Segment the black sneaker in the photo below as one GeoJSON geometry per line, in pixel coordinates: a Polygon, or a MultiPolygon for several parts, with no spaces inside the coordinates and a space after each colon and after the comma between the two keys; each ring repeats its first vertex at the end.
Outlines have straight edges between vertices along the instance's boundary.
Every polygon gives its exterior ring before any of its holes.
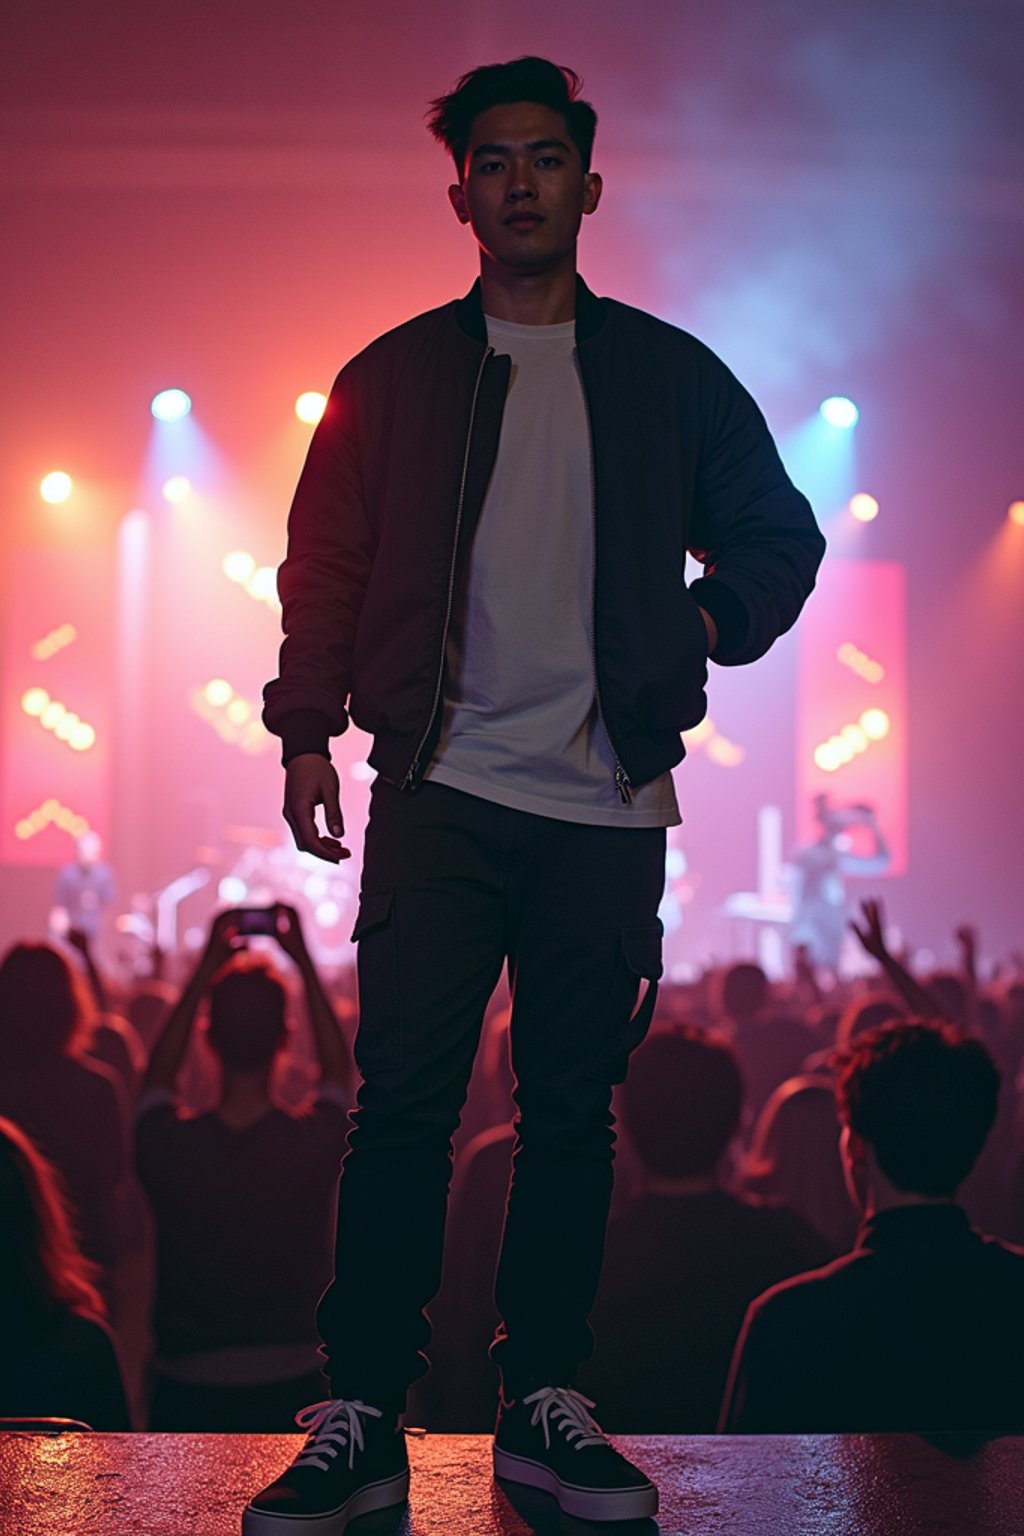
{"type": "Polygon", "coordinates": [[[495,1476],[545,1490],[554,1496],[563,1512],[590,1521],[623,1521],[653,1517],[658,1511],[658,1491],[648,1478],[616,1450],[587,1411],[596,1405],[571,1388],[545,1386],[511,1403],[501,1398],[493,1451],[495,1476]]]}
{"type": "Polygon", "coordinates": [[[242,1536],[340,1536],[357,1516],[404,1502],[408,1496],[409,1470],[404,1435],[397,1418],[385,1418],[382,1411],[358,1400],[334,1399],[307,1406],[296,1415],[295,1422],[309,1433],[305,1446],[283,1474],[251,1500],[242,1516],[242,1536]]]}

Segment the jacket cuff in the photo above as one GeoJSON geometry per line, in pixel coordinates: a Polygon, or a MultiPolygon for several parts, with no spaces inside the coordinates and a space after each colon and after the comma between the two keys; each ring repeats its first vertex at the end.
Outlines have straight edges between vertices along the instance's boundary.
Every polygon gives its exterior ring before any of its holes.
{"type": "Polygon", "coordinates": [[[330,759],[329,739],[330,735],[330,723],[326,716],[315,710],[299,710],[284,716],[277,730],[283,741],[282,764],[286,766],[292,758],[309,753],[320,755],[330,759]]]}
{"type": "Polygon", "coordinates": [[[742,601],[728,586],[712,577],[701,577],[690,583],[689,592],[701,608],[707,612],[714,621],[717,632],[717,642],[711,659],[720,655],[724,657],[742,648],[745,643],[749,627],[749,615],[742,601]]]}

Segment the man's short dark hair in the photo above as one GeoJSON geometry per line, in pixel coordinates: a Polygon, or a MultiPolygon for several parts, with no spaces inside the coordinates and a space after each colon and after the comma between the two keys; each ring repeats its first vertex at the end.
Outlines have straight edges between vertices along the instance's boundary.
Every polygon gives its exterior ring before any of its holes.
{"type": "Polygon", "coordinates": [[[589,172],[597,115],[591,104],[578,96],[583,82],[575,71],[536,56],[523,56],[508,62],[481,66],[462,75],[453,91],[434,100],[427,120],[430,131],[452,154],[458,176],[462,180],[473,120],[493,106],[523,101],[545,105],[560,113],[565,120],[569,135],[579,152],[584,172],[589,172]]]}
{"type": "Polygon", "coordinates": [[[280,976],[264,957],[243,951],[220,969],[210,985],[207,1041],[224,1066],[239,1071],[254,1071],[269,1065],[286,1040],[287,1030],[286,1018],[287,994],[280,976]]]}
{"type": "Polygon", "coordinates": [[[724,1036],[686,1024],[676,1024],[653,1033],[635,1052],[621,1095],[621,1112],[626,1131],[647,1171],[668,1178],[700,1177],[712,1172],[739,1127],[744,1098],[744,1086],[738,1055],[724,1036]]]}
{"type": "Polygon", "coordinates": [[[881,1171],[900,1191],[934,1197],[951,1197],[973,1167],[994,1122],[1001,1079],[998,1068],[984,1043],[950,1023],[919,1019],[887,1023],[858,1037],[835,1058],[837,1103],[841,1119],[873,1149],[881,1171]]]}

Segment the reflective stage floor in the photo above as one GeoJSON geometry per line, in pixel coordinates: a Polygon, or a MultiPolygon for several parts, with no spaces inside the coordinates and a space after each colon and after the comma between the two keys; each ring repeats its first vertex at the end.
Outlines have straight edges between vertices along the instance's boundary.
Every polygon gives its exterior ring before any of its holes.
{"type": "MultiPolygon", "coordinates": [[[[952,1436],[614,1437],[618,1446],[652,1476],[662,1493],[658,1520],[596,1525],[561,1516],[553,1500],[531,1490],[493,1483],[489,1436],[408,1434],[413,1486],[408,1507],[365,1517],[351,1525],[352,1536],[518,1536],[605,1532],[609,1536],[943,1536],[1024,1536],[1024,1436],[980,1442],[952,1436]]],[[[241,1509],[252,1494],[281,1471],[303,1440],[299,1435],[40,1434],[0,1433],[0,1534],[7,1536],[238,1536],[241,1509]]]]}

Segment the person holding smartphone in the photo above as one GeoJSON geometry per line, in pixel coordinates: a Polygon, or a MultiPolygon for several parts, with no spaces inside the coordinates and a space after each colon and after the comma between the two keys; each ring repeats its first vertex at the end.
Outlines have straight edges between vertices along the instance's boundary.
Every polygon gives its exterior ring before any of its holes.
{"type": "Polygon", "coordinates": [[[151,1430],[285,1432],[296,1410],[324,1385],[311,1313],[331,1274],[331,1243],[337,1180],[352,1092],[351,1056],[307,949],[296,910],[280,904],[271,908],[223,911],[213,922],[205,949],[154,1046],[135,1114],[135,1162],[156,1222],[157,1264],[150,1426],[151,1430]],[[271,1076],[288,1035],[286,990],[269,960],[243,944],[247,935],[270,934],[299,970],[321,1075],[312,1102],[299,1113],[274,1101],[271,1076]],[[206,1038],[221,1072],[218,1104],[206,1114],[187,1114],[176,1087],[202,1000],[208,999],[206,1038]]]}

